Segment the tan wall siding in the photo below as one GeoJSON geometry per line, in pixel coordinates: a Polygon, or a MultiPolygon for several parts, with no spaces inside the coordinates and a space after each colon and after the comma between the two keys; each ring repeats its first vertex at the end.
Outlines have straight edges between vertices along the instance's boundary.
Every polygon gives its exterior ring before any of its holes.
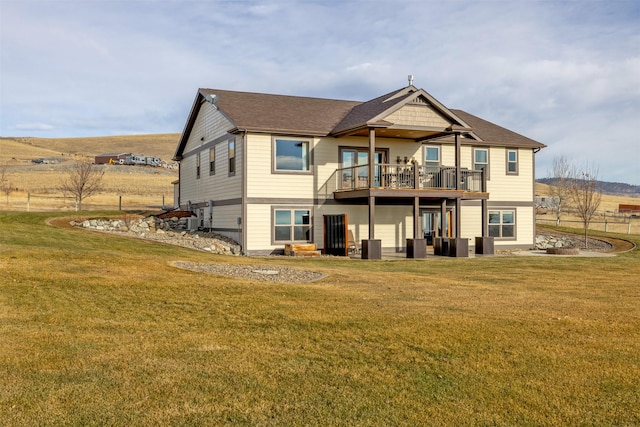
{"type": "Polygon", "coordinates": [[[490,179],[487,184],[491,196],[491,200],[498,201],[533,201],[534,197],[533,178],[533,153],[531,149],[518,149],[518,175],[508,175],[506,172],[506,148],[497,147],[490,150],[490,158],[491,164],[490,179]]]}
{"type": "Polygon", "coordinates": [[[182,205],[186,205],[190,201],[196,201],[196,195],[200,193],[200,182],[196,178],[196,156],[189,156],[180,161],[180,201],[182,205]]]}
{"type": "MultiPolygon", "coordinates": [[[[455,145],[451,144],[443,144],[441,147],[441,164],[444,166],[448,166],[452,167],[455,166],[455,145]]],[[[428,144],[431,145],[439,145],[437,144],[428,144]]]]}
{"type": "Polygon", "coordinates": [[[241,205],[232,205],[228,206],[214,206],[213,211],[213,228],[239,228],[242,226],[237,224],[237,218],[241,217],[242,213],[241,205]]]}
{"type": "MultiPolygon", "coordinates": [[[[314,198],[314,175],[309,173],[283,172],[272,173],[273,162],[272,139],[271,135],[257,134],[249,134],[247,142],[247,185],[248,197],[276,197],[299,198],[314,198]]],[[[310,141],[310,150],[314,150],[315,142],[313,138],[299,138],[310,141]]]]}
{"type": "Polygon", "coordinates": [[[247,251],[253,251],[260,250],[275,249],[276,247],[271,245],[271,205],[248,204],[246,210],[247,216],[245,220],[245,228],[247,231],[247,251]]]}
{"type": "Polygon", "coordinates": [[[182,205],[186,205],[189,200],[193,204],[205,202],[209,200],[223,200],[241,197],[242,155],[242,138],[227,134],[227,130],[233,125],[222,114],[208,103],[204,103],[200,109],[184,151],[187,155],[181,162],[180,176],[181,198],[182,205]],[[228,140],[236,140],[236,171],[235,176],[228,176],[228,140]],[[225,135],[229,137],[215,146],[216,154],[216,175],[209,175],[209,151],[212,141],[225,135]],[[196,178],[196,163],[197,153],[200,153],[201,174],[199,179],[196,178]]]}
{"type": "MultiPolygon", "coordinates": [[[[522,245],[533,245],[535,234],[535,212],[533,207],[521,207],[516,210],[517,232],[517,244],[522,245]]],[[[508,242],[504,243],[508,245],[508,242]]]]}
{"type": "Polygon", "coordinates": [[[206,102],[202,104],[186,145],[184,151],[186,153],[198,148],[198,147],[227,133],[227,131],[233,127],[233,124],[219,111],[212,107],[210,103],[206,102]]]}
{"type": "Polygon", "coordinates": [[[182,193],[181,202],[184,206],[189,200],[193,203],[199,203],[211,200],[221,200],[241,198],[242,154],[242,138],[230,135],[228,139],[216,145],[216,175],[209,175],[209,147],[193,152],[182,160],[180,174],[182,193]],[[228,140],[236,141],[236,172],[234,176],[229,176],[228,157],[228,140]],[[200,153],[200,162],[201,168],[200,179],[196,178],[197,153],[200,153]]]}
{"type": "Polygon", "coordinates": [[[470,245],[475,244],[474,242],[475,236],[482,236],[482,211],[480,206],[462,206],[461,211],[462,214],[461,219],[461,237],[471,239],[469,242],[470,245]]]}
{"type": "Polygon", "coordinates": [[[448,126],[452,123],[447,120],[439,113],[431,107],[426,105],[407,105],[384,118],[389,122],[400,125],[426,126],[443,128],[448,126]]]}

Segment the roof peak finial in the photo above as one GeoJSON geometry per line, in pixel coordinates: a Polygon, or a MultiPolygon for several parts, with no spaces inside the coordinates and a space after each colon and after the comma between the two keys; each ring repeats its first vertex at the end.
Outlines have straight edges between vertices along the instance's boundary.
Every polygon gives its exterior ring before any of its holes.
{"type": "Polygon", "coordinates": [[[414,76],[411,74],[409,74],[408,77],[409,86],[413,86],[413,82],[414,76]]]}

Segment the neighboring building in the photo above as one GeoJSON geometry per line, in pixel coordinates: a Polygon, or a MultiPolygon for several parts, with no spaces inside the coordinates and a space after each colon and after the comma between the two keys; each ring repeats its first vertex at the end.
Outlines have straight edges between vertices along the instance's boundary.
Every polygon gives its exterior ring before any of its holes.
{"type": "Polygon", "coordinates": [[[344,219],[350,235],[363,243],[363,258],[378,258],[381,251],[413,252],[417,246],[435,244],[439,251],[449,243],[452,256],[465,256],[465,248],[488,241],[500,248],[531,248],[535,239],[534,154],[545,145],[460,110],[448,109],[425,91],[411,85],[366,102],[361,102],[205,89],[198,91],[174,157],[181,165],[177,184],[178,206],[196,212],[201,226],[236,239],[248,254],[280,253],[287,243],[316,243],[319,248],[324,248],[326,216],[346,214],[344,219]]]}
{"type": "Polygon", "coordinates": [[[95,164],[130,164],[132,155],[131,153],[104,153],[102,154],[96,155],[94,160],[95,164]]]}
{"type": "Polygon", "coordinates": [[[619,213],[627,213],[631,215],[632,216],[640,216],[640,205],[626,204],[619,204],[619,210],[618,208],[619,213]]]}

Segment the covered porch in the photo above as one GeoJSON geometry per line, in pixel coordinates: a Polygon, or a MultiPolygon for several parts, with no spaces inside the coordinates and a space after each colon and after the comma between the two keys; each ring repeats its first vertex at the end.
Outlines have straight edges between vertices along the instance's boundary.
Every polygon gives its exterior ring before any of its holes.
{"type": "Polygon", "coordinates": [[[461,144],[459,139],[461,131],[451,127],[421,138],[420,142],[453,135],[455,143],[455,166],[427,166],[412,162],[393,164],[376,163],[376,132],[380,130],[372,126],[368,131],[369,139],[368,164],[354,165],[337,169],[334,175],[336,180],[333,195],[336,201],[354,204],[366,204],[368,208],[368,238],[361,241],[361,259],[382,259],[382,242],[375,236],[376,204],[407,206],[413,206],[413,237],[406,239],[406,258],[423,258],[427,256],[427,242],[420,229],[421,206],[437,204],[441,209],[439,229],[444,230],[448,209],[452,211],[451,236],[439,237],[434,243],[434,254],[458,257],[467,257],[469,253],[468,240],[461,237],[461,201],[466,200],[481,200],[482,234],[476,237],[476,253],[493,253],[493,238],[488,236],[488,213],[487,202],[488,196],[485,170],[468,170],[460,166],[460,158],[461,144]]]}

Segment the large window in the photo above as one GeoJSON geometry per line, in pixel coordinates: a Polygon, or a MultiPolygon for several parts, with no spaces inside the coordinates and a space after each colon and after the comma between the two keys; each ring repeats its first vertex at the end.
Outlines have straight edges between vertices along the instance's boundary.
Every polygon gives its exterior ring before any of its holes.
{"type": "Polygon", "coordinates": [[[518,174],[518,151],[516,150],[511,150],[511,149],[506,151],[506,164],[507,166],[506,173],[514,175],[518,174]]]}
{"type": "Polygon", "coordinates": [[[431,168],[437,168],[441,165],[440,152],[440,147],[436,146],[425,146],[425,159],[424,166],[431,168]]]}
{"type": "Polygon", "coordinates": [[[295,171],[306,172],[310,171],[310,154],[309,141],[286,139],[275,139],[274,144],[275,159],[274,160],[274,171],[295,171]]]}
{"type": "Polygon", "coordinates": [[[231,139],[228,143],[228,172],[230,176],[235,175],[236,167],[235,141],[231,139]]]}
{"type": "Polygon", "coordinates": [[[290,242],[294,241],[307,242],[311,241],[311,231],[310,210],[304,209],[274,209],[274,241],[279,242],[290,242]]]}
{"type": "Polygon", "coordinates": [[[488,230],[490,237],[501,238],[515,238],[515,210],[492,210],[488,212],[489,218],[488,230]]]}
{"type": "Polygon", "coordinates": [[[209,151],[209,174],[211,175],[215,175],[215,147],[211,147],[209,151]]]}

